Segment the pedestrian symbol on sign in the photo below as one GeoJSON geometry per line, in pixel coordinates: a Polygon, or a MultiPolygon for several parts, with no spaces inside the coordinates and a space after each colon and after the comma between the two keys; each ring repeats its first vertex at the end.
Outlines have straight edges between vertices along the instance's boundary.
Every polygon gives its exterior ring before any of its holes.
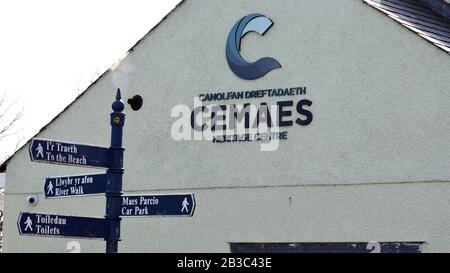
{"type": "Polygon", "coordinates": [[[51,181],[47,187],[47,196],[49,194],[53,194],[53,183],[52,185],[51,181]]]}
{"type": "Polygon", "coordinates": [[[182,213],[185,209],[186,211],[187,212],[189,211],[187,205],[188,207],[189,203],[187,199],[187,198],[186,196],[182,202],[182,207],[181,211],[182,213]]]}
{"type": "Polygon", "coordinates": [[[40,154],[40,157],[44,158],[43,149],[42,145],[39,143],[37,149],[36,147],[37,152],[36,157],[39,157],[40,154]]]}
{"type": "Polygon", "coordinates": [[[23,223],[26,224],[25,230],[26,232],[29,228],[31,232],[32,231],[33,231],[32,225],[32,221],[30,217],[28,216],[26,221],[23,223]]]}

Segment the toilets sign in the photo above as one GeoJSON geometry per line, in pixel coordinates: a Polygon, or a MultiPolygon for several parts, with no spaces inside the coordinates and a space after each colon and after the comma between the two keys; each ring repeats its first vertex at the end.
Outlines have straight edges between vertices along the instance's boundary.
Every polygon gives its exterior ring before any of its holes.
{"type": "Polygon", "coordinates": [[[121,216],[189,216],[187,217],[193,216],[195,205],[194,193],[188,194],[159,194],[153,195],[131,196],[122,196],[121,212],[121,216]]]}
{"type": "Polygon", "coordinates": [[[29,146],[29,154],[32,161],[54,164],[58,164],[88,167],[94,167],[107,168],[109,167],[108,156],[109,149],[104,147],[93,146],[81,144],[77,144],[53,141],[54,140],[36,139],[32,139],[31,143],[29,146]]]}
{"type": "Polygon", "coordinates": [[[102,218],[96,218],[80,217],[57,215],[21,212],[19,216],[18,225],[20,235],[46,236],[59,237],[91,238],[105,239],[107,229],[106,220],[102,218]]]}

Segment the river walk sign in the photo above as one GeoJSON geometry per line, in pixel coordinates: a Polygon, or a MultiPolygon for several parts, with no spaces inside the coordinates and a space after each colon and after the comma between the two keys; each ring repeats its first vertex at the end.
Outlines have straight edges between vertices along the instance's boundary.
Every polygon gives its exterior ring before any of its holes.
{"type": "Polygon", "coordinates": [[[102,174],[91,174],[72,176],[62,176],[46,178],[44,186],[44,190],[45,198],[58,198],[76,196],[80,196],[105,193],[107,184],[107,174],[106,173],[102,174]]]}
{"type": "Polygon", "coordinates": [[[19,233],[23,235],[48,236],[57,237],[93,238],[106,239],[106,220],[102,218],[94,218],[80,217],[57,215],[21,212],[19,216],[18,223],[19,233]]]}

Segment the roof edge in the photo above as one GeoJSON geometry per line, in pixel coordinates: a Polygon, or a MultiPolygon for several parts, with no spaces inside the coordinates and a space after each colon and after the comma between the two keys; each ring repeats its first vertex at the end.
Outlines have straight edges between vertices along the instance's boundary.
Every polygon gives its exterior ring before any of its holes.
{"type": "Polygon", "coordinates": [[[420,2],[438,14],[443,17],[447,20],[450,20],[450,1],[446,0],[419,0],[420,2]]]}

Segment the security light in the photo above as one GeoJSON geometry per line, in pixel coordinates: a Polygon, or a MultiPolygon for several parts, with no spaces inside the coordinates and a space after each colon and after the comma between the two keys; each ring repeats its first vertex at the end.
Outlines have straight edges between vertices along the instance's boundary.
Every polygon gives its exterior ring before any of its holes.
{"type": "Polygon", "coordinates": [[[127,103],[131,106],[132,110],[137,111],[141,108],[143,104],[143,100],[141,96],[140,95],[136,95],[129,99],[128,99],[127,103]]]}

